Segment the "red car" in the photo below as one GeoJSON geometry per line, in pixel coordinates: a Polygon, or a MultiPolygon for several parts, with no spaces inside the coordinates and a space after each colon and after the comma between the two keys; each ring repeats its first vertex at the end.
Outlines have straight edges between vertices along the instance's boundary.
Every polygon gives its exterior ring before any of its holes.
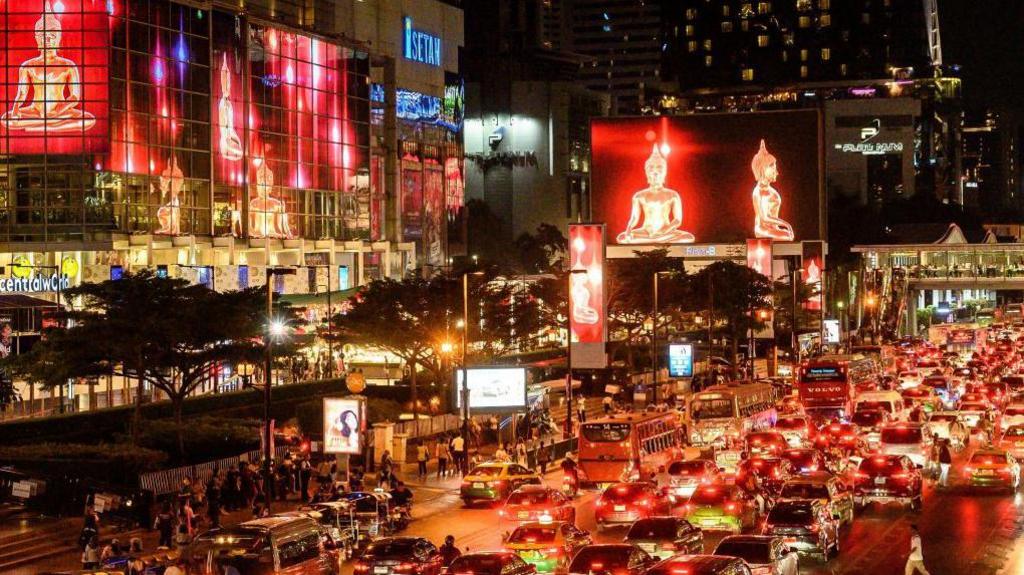
{"type": "Polygon", "coordinates": [[[783,434],[775,431],[748,432],[744,443],[746,452],[750,455],[777,455],[789,447],[787,439],[783,434]]]}
{"type": "Polygon", "coordinates": [[[775,430],[781,433],[785,438],[790,446],[796,447],[811,440],[816,436],[817,430],[810,418],[804,415],[787,415],[778,417],[775,427],[775,430]]]}
{"type": "Polygon", "coordinates": [[[791,449],[781,452],[781,458],[789,462],[796,473],[801,474],[815,473],[821,471],[827,471],[826,459],[819,450],[812,448],[800,448],[796,449],[791,449]]]}
{"type": "Polygon", "coordinates": [[[830,423],[822,428],[815,442],[815,447],[822,449],[828,449],[832,447],[838,447],[846,449],[855,449],[859,447],[862,441],[859,436],[860,429],[856,425],[849,423],[830,423]]]}
{"type": "Polygon", "coordinates": [[[748,473],[754,475],[764,487],[773,493],[777,493],[785,482],[793,476],[793,467],[789,461],[776,457],[753,457],[740,462],[736,474],[736,485],[742,485],[748,473]]]}
{"type": "Polygon", "coordinates": [[[599,531],[611,525],[628,525],[639,519],[662,515],[671,515],[672,505],[669,496],[652,483],[644,482],[625,482],[611,484],[595,502],[595,517],[599,531]]]}
{"type": "Polygon", "coordinates": [[[518,489],[509,496],[504,505],[498,512],[502,520],[518,523],[534,521],[540,521],[544,518],[557,521],[575,522],[575,508],[571,500],[556,489],[541,485],[526,485],[518,489]]]}
{"type": "Polygon", "coordinates": [[[863,459],[854,475],[854,499],[855,507],[860,508],[872,502],[879,502],[883,503],[896,502],[909,506],[913,509],[920,509],[922,504],[922,474],[910,459],[902,455],[874,455],[863,459]]]}

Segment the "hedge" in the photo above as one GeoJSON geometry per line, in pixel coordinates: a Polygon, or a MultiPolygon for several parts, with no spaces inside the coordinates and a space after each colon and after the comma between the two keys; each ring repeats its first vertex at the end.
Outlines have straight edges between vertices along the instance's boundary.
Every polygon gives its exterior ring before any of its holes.
{"type": "MultiPolygon", "coordinates": [[[[40,418],[29,418],[0,423],[0,435],[6,445],[48,442],[86,443],[93,444],[112,441],[120,434],[128,434],[134,411],[134,406],[120,406],[98,410],[40,418]]],[[[221,416],[262,417],[263,401],[262,392],[258,390],[246,390],[228,393],[205,395],[187,399],[183,406],[183,417],[187,419],[206,414],[221,416]]],[[[273,389],[271,416],[283,420],[294,418],[296,405],[325,396],[349,394],[342,379],[332,379],[279,386],[273,389]]],[[[404,386],[368,386],[362,395],[369,397],[404,402],[409,400],[409,388],[404,386]]],[[[173,409],[169,400],[144,404],[141,409],[141,419],[145,421],[173,418],[173,409]]]]}
{"type": "Polygon", "coordinates": [[[22,471],[40,471],[49,476],[71,475],[77,477],[88,477],[114,484],[124,484],[127,477],[133,480],[139,473],[159,469],[166,460],[168,455],[160,451],[121,444],[38,443],[33,445],[0,446],[0,461],[14,465],[22,471]]]}

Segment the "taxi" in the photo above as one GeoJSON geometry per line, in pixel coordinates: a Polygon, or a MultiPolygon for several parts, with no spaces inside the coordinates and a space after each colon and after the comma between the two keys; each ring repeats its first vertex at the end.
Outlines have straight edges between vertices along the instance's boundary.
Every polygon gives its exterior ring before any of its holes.
{"type": "Polygon", "coordinates": [[[575,523],[575,508],[572,501],[560,491],[544,485],[524,485],[511,494],[505,502],[504,506],[498,510],[499,517],[504,521],[519,523],[534,521],[539,521],[544,518],[575,523]]]}
{"type": "Polygon", "coordinates": [[[775,431],[759,431],[746,434],[744,442],[746,452],[751,455],[763,455],[772,456],[777,455],[783,450],[789,447],[788,439],[782,433],[775,431]]]}
{"type": "Polygon", "coordinates": [[[522,485],[531,484],[542,485],[541,477],[536,473],[519,464],[510,462],[488,462],[477,465],[463,479],[460,491],[460,495],[466,505],[469,506],[480,501],[495,502],[504,501],[508,496],[522,485]]]}
{"type": "Polygon", "coordinates": [[[969,487],[999,487],[1006,488],[1012,493],[1018,489],[1020,482],[1020,466],[1013,455],[1004,450],[992,448],[978,450],[971,456],[964,468],[964,475],[969,487]]]}
{"type": "Polygon", "coordinates": [[[958,408],[958,412],[964,425],[970,428],[979,428],[983,419],[990,418],[989,412],[990,407],[987,403],[977,402],[961,402],[958,408]]]}
{"type": "Polygon", "coordinates": [[[755,526],[758,520],[758,510],[755,500],[738,486],[723,484],[700,485],[683,508],[683,518],[703,530],[723,530],[738,533],[755,526]]]}
{"type": "Polygon", "coordinates": [[[639,519],[654,516],[671,514],[672,503],[667,494],[658,488],[655,484],[647,482],[623,482],[610,485],[594,503],[596,524],[599,532],[606,527],[614,525],[628,525],[639,519]]]}
{"type": "Polygon", "coordinates": [[[671,477],[669,491],[670,496],[674,502],[679,502],[689,498],[699,485],[718,482],[720,475],[720,471],[718,466],[714,461],[698,459],[686,461],[677,461],[670,464],[667,471],[671,477]]]}
{"type": "Polygon", "coordinates": [[[804,415],[788,415],[778,417],[775,426],[775,430],[781,433],[791,447],[798,447],[804,443],[809,441],[813,438],[817,431],[810,418],[804,415]]]}
{"type": "Polygon", "coordinates": [[[589,532],[577,528],[570,523],[561,521],[541,521],[521,524],[504,539],[504,549],[515,553],[527,563],[534,566],[539,573],[547,573],[564,572],[568,567],[569,562],[578,550],[592,542],[589,532]]]}
{"type": "Polygon", "coordinates": [[[779,458],[754,457],[742,461],[738,467],[736,474],[736,484],[742,484],[748,474],[754,475],[766,489],[776,494],[785,481],[791,478],[793,474],[793,468],[789,461],[779,458]]]}
{"type": "Polygon", "coordinates": [[[1010,453],[1016,458],[1024,457],[1024,424],[1018,424],[1007,427],[1001,436],[998,447],[1010,453]]]}
{"type": "Polygon", "coordinates": [[[852,524],[854,517],[853,495],[847,486],[837,477],[827,472],[820,472],[815,474],[789,480],[783,486],[777,501],[804,499],[816,499],[822,502],[833,518],[837,520],[842,524],[852,524]]]}

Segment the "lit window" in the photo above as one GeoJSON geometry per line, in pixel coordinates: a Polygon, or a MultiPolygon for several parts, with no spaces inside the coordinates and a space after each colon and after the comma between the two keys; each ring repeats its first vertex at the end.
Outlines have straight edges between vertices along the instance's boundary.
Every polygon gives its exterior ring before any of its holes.
{"type": "Polygon", "coordinates": [[[829,10],[830,8],[830,0],[819,0],[818,5],[819,9],[822,10],[829,10]]]}
{"type": "Polygon", "coordinates": [[[811,18],[808,16],[800,16],[798,20],[798,26],[801,28],[809,28],[811,23],[811,18]]]}
{"type": "Polygon", "coordinates": [[[870,24],[871,20],[871,16],[869,12],[866,12],[862,13],[862,23],[866,25],[870,24]]]}
{"type": "Polygon", "coordinates": [[[731,21],[725,21],[721,22],[721,31],[724,32],[731,32],[733,29],[733,25],[731,21]]]}
{"type": "Polygon", "coordinates": [[[742,70],[741,76],[743,81],[753,81],[754,77],[754,70],[751,68],[746,68],[742,70]]]}
{"type": "Polygon", "coordinates": [[[767,14],[771,12],[771,2],[758,2],[758,14],[767,14]]]}
{"type": "Polygon", "coordinates": [[[712,40],[710,39],[705,39],[703,42],[703,46],[704,50],[709,51],[713,50],[712,49],[712,40]]]}
{"type": "Polygon", "coordinates": [[[692,25],[687,25],[685,28],[685,35],[688,37],[693,36],[695,32],[695,27],[692,25]]]}
{"type": "Polygon", "coordinates": [[[759,47],[767,47],[769,43],[769,36],[762,34],[757,36],[757,42],[759,47]]]}
{"type": "Polygon", "coordinates": [[[820,15],[819,23],[821,27],[827,27],[831,25],[831,17],[829,13],[824,13],[820,15]]]}
{"type": "Polygon", "coordinates": [[[781,53],[781,58],[783,62],[788,62],[788,51],[786,50],[782,50],[781,53]]]}
{"type": "Polygon", "coordinates": [[[840,75],[842,76],[846,76],[848,72],[848,68],[846,63],[840,65],[840,75]]]}
{"type": "Polygon", "coordinates": [[[831,53],[830,48],[822,48],[821,51],[821,60],[824,61],[829,61],[831,57],[831,53]]]}
{"type": "Polygon", "coordinates": [[[712,65],[713,60],[711,55],[706,55],[704,59],[704,63],[706,67],[711,67],[712,65]]]}
{"type": "Polygon", "coordinates": [[[687,42],[687,50],[691,53],[696,52],[698,44],[696,40],[692,40],[687,42]]]}
{"type": "Polygon", "coordinates": [[[800,52],[800,61],[802,62],[806,62],[808,58],[808,50],[806,49],[801,49],[800,52]]]}
{"type": "Polygon", "coordinates": [[[807,78],[808,74],[808,68],[806,65],[802,65],[801,67],[800,65],[800,77],[803,78],[807,78]]]}
{"type": "Polygon", "coordinates": [[[812,7],[811,0],[797,0],[796,7],[798,11],[809,11],[812,7]]]}
{"type": "Polygon", "coordinates": [[[753,14],[752,3],[742,3],[740,10],[740,17],[748,17],[753,14]]]}
{"type": "Polygon", "coordinates": [[[696,18],[697,10],[693,8],[688,8],[686,11],[686,19],[689,20],[693,20],[696,18]]]}
{"type": "Polygon", "coordinates": [[[722,6],[722,16],[727,17],[730,15],[730,7],[727,3],[722,6]]]}
{"type": "Polygon", "coordinates": [[[742,20],[741,23],[741,30],[745,32],[749,31],[749,27],[750,21],[748,20],[742,20]]]}

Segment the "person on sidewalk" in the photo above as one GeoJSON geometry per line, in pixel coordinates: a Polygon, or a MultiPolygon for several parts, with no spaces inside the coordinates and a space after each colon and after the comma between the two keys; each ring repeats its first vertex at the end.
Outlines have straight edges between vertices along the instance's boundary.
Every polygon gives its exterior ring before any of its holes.
{"type": "Polygon", "coordinates": [[[465,440],[461,434],[457,434],[451,441],[450,448],[454,458],[455,464],[459,469],[460,474],[464,476],[467,472],[466,467],[467,460],[465,456],[466,452],[465,448],[467,447],[465,440]]]}
{"type": "Polygon", "coordinates": [[[448,445],[447,438],[442,437],[435,443],[435,456],[438,462],[437,467],[437,480],[448,475],[447,464],[449,457],[448,445]]]}
{"type": "Polygon", "coordinates": [[[516,443],[514,449],[516,462],[524,467],[528,467],[528,454],[526,445],[525,441],[520,441],[516,443]]]}
{"type": "Polygon", "coordinates": [[[100,545],[98,535],[93,535],[86,544],[81,557],[82,569],[95,569],[99,567],[100,555],[100,545]]]}
{"type": "Polygon", "coordinates": [[[429,450],[425,441],[420,441],[417,446],[417,453],[418,475],[419,479],[422,480],[426,479],[427,473],[427,464],[429,460],[429,450]]]}
{"type": "Polygon", "coordinates": [[[503,444],[499,443],[498,447],[494,454],[493,459],[499,462],[505,462],[510,461],[510,457],[503,444]]]}
{"type": "Polygon", "coordinates": [[[948,488],[948,476],[952,461],[952,456],[950,448],[950,441],[946,439],[940,442],[938,458],[940,469],[939,486],[943,488],[948,488]]]}
{"type": "Polygon", "coordinates": [[[549,447],[545,445],[545,440],[541,440],[537,455],[537,460],[541,475],[546,475],[546,469],[551,460],[551,453],[549,447]]]}
{"type": "Polygon", "coordinates": [[[611,414],[613,410],[613,399],[610,395],[606,395],[602,400],[602,405],[604,412],[606,416],[611,414]]]}
{"type": "Polygon", "coordinates": [[[919,572],[925,575],[930,575],[924,564],[921,538],[917,524],[911,524],[910,552],[905,567],[905,575],[913,575],[919,572]]]}
{"type": "Polygon", "coordinates": [[[160,513],[158,513],[153,526],[159,532],[158,547],[170,548],[172,545],[176,522],[175,516],[172,512],[170,502],[165,502],[160,513]]]}

